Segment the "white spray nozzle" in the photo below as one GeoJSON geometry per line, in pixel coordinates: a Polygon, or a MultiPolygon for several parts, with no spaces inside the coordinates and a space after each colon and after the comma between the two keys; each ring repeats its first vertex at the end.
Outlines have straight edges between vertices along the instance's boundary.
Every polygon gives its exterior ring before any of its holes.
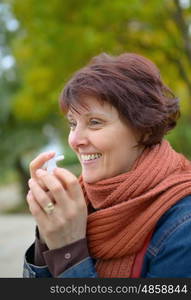
{"type": "Polygon", "coordinates": [[[57,167],[57,164],[55,164],[59,161],[64,160],[64,155],[60,155],[55,157],[54,157],[46,162],[43,167],[45,169],[50,173],[51,172],[57,167]]]}

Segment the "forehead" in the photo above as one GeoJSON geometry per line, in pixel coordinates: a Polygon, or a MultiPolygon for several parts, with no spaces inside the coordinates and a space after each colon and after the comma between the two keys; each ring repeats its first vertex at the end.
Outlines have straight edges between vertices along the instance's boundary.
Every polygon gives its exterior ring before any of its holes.
{"type": "Polygon", "coordinates": [[[78,102],[79,103],[73,104],[71,105],[66,116],[81,115],[100,114],[104,114],[108,115],[113,114],[116,110],[111,104],[105,101],[96,99],[97,98],[91,97],[85,97],[78,102]]]}

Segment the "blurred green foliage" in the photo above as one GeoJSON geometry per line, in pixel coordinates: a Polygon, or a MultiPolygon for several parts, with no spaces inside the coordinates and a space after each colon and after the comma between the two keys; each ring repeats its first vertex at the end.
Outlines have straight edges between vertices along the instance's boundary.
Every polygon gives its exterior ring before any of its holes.
{"type": "MultiPolygon", "coordinates": [[[[191,1],[167,0],[90,0],[86,1],[74,0],[56,0],[48,2],[44,0],[3,0],[10,5],[14,15],[19,22],[19,28],[9,43],[13,54],[16,59],[17,77],[14,88],[5,89],[6,85],[1,79],[1,97],[0,105],[1,113],[0,120],[2,129],[0,137],[2,142],[0,151],[2,166],[8,161],[10,166],[19,172],[19,168],[22,168],[22,157],[32,152],[31,157],[43,145],[48,142],[48,138],[44,133],[43,129],[45,124],[50,124],[55,128],[64,146],[67,147],[67,137],[68,131],[66,123],[59,110],[58,103],[58,97],[65,83],[75,71],[86,64],[91,57],[102,52],[107,52],[114,55],[124,52],[134,52],[142,54],[148,57],[158,65],[165,83],[170,87],[181,100],[182,117],[176,129],[167,137],[176,149],[191,158],[191,79],[190,75],[191,67],[191,1]],[[2,96],[5,90],[10,90],[9,94],[2,96]]],[[[76,157],[67,150],[69,165],[76,164],[76,157]]],[[[76,173],[80,173],[78,165],[76,173]]]]}
{"type": "Polygon", "coordinates": [[[11,0],[12,5],[15,15],[20,22],[20,31],[13,43],[14,52],[22,79],[22,86],[17,94],[12,108],[17,119],[31,123],[45,121],[58,111],[58,103],[57,99],[60,91],[71,74],[86,63],[93,56],[103,51],[116,54],[126,51],[138,52],[147,56],[155,61],[160,68],[166,83],[182,97],[186,100],[182,104],[182,110],[186,115],[191,106],[190,94],[191,90],[191,80],[189,74],[191,63],[191,52],[189,28],[191,15],[191,7],[184,9],[177,5],[178,1],[158,0],[153,1],[135,0],[102,1],[98,0],[83,1],[73,0],[55,0],[48,3],[44,0],[30,0],[26,1],[20,0],[11,0]]]}

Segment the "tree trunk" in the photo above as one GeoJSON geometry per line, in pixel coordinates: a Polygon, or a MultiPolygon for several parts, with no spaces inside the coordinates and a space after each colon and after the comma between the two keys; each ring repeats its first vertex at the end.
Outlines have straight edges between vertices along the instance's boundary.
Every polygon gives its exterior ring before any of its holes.
{"type": "Polygon", "coordinates": [[[15,166],[17,171],[19,175],[20,180],[21,188],[23,199],[24,200],[26,199],[26,195],[27,195],[29,189],[28,185],[29,175],[25,170],[23,167],[22,163],[20,158],[18,158],[15,163],[15,166]]]}

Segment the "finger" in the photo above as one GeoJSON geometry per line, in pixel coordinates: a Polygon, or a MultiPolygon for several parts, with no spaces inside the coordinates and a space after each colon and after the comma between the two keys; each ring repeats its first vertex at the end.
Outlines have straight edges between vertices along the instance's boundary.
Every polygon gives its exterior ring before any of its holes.
{"type": "Polygon", "coordinates": [[[49,173],[46,171],[39,169],[36,173],[38,178],[40,179],[49,191],[53,197],[55,201],[59,204],[61,204],[65,203],[65,205],[68,205],[68,196],[63,185],[62,184],[54,175],[49,173]]]}
{"type": "Polygon", "coordinates": [[[56,152],[44,152],[42,153],[35,158],[30,164],[29,169],[30,169],[31,177],[37,178],[36,177],[36,173],[37,169],[42,168],[45,163],[49,160],[54,157],[55,153],[56,152]]]}
{"type": "Polygon", "coordinates": [[[29,167],[30,171],[31,177],[37,180],[40,185],[45,191],[47,190],[45,186],[41,180],[39,180],[38,179],[36,175],[36,170],[43,167],[44,164],[55,155],[55,152],[44,152],[39,155],[31,162],[29,167]]]}
{"type": "Polygon", "coordinates": [[[80,197],[83,193],[77,177],[69,171],[67,169],[61,168],[55,168],[53,172],[54,175],[63,183],[64,183],[66,189],[70,194],[73,200],[77,201],[84,197],[80,197]]]}
{"type": "Polygon", "coordinates": [[[46,228],[47,221],[47,217],[46,215],[35,199],[31,191],[29,191],[27,195],[27,200],[29,207],[29,209],[31,213],[35,219],[38,226],[39,234],[39,239],[43,242],[45,243],[45,240],[41,231],[41,228],[46,228]]]}
{"type": "Polygon", "coordinates": [[[32,179],[30,179],[29,182],[29,186],[34,198],[42,210],[45,212],[45,208],[49,203],[53,203],[52,197],[49,196],[41,187],[36,180],[32,179]]]}
{"type": "Polygon", "coordinates": [[[26,198],[27,200],[28,206],[29,204],[29,209],[32,215],[38,220],[45,217],[45,213],[41,207],[36,200],[34,196],[31,191],[29,191],[26,198]]]}

